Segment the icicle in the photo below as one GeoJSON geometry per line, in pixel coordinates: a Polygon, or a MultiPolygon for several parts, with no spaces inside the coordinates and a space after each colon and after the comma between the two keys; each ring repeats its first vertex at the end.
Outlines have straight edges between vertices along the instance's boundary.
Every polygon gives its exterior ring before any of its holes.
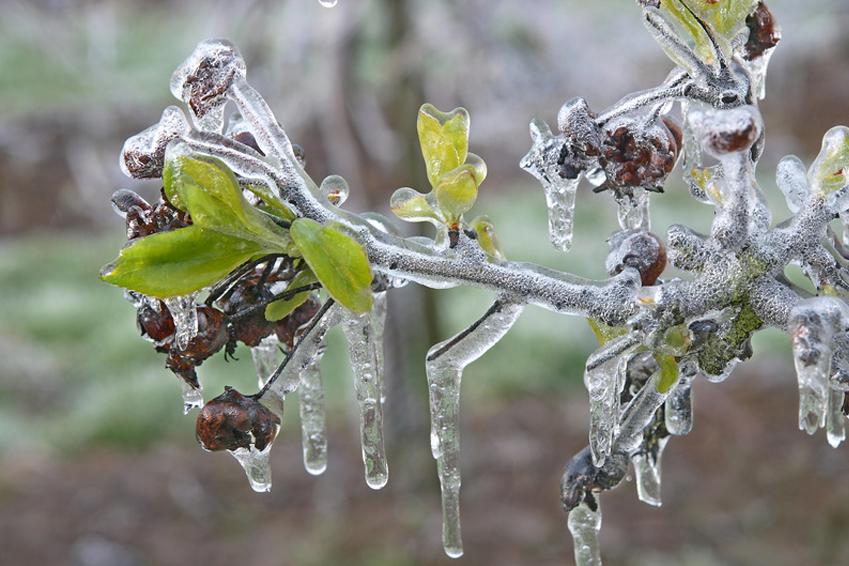
{"type": "Polygon", "coordinates": [[[251,349],[252,356],[258,381],[258,385],[261,389],[268,379],[274,372],[277,368],[280,362],[280,342],[276,335],[273,333],[262,339],[259,344],[251,349]]]}
{"type": "Polygon", "coordinates": [[[829,392],[828,381],[830,374],[832,351],[828,344],[828,330],[823,324],[819,313],[815,310],[797,306],[793,311],[794,323],[791,338],[798,381],[800,398],[799,415],[799,428],[813,435],[819,427],[825,427],[829,392]]]}
{"type": "Polygon", "coordinates": [[[575,204],[575,196],[583,171],[574,180],[561,176],[557,159],[563,141],[561,137],[553,137],[550,129],[546,123],[536,118],[530,126],[533,145],[530,151],[522,160],[520,166],[539,179],[545,193],[549,214],[549,234],[552,245],[558,250],[568,252],[571,246],[573,233],[573,220],[575,204]]]}
{"type": "Polygon", "coordinates": [[[574,541],[574,553],[576,566],[602,566],[600,551],[599,536],[602,520],[601,510],[598,504],[598,497],[595,495],[596,510],[591,509],[587,503],[583,502],[570,512],[568,518],[568,527],[574,541]]]}
{"type": "Polygon", "coordinates": [[[446,555],[456,558],[463,554],[459,517],[460,463],[459,424],[459,401],[461,377],[465,366],[477,359],[501,339],[521,313],[524,305],[506,304],[496,301],[486,314],[468,329],[449,340],[438,344],[431,348],[428,354],[426,367],[430,398],[431,420],[431,446],[433,456],[437,461],[442,496],[443,516],[443,543],[446,555]]]}
{"type": "Polygon", "coordinates": [[[342,327],[348,341],[350,357],[354,375],[356,394],[360,409],[361,440],[362,452],[365,469],[366,483],[373,489],[382,489],[388,480],[388,469],[385,452],[383,430],[383,413],[381,399],[383,387],[381,385],[383,368],[379,366],[380,356],[377,351],[383,346],[375,340],[371,313],[360,313],[346,312],[343,317],[342,327]]]}
{"type": "Polygon", "coordinates": [[[301,383],[299,393],[303,456],[305,469],[312,475],[318,475],[323,473],[327,466],[327,443],[324,400],[324,395],[321,378],[320,362],[325,348],[320,348],[313,362],[302,372],[300,377],[301,383]]]}
{"type": "Polygon", "coordinates": [[[199,292],[195,292],[187,295],[168,298],[164,301],[174,321],[175,327],[175,339],[178,349],[183,350],[188,346],[189,341],[197,335],[198,329],[198,324],[196,298],[199,292]]]}
{"type": "Polygon", "coordinates": [[[620,430],[614,442],[613,451],[633,454],[638,450],[643,440],[643,431],[651,422],[656,412],[666,400],[674,386],[662,393],[657,389],[657,382],[661,374],[655,373],[631,401],[625,409],[621,419],[620,430]]]}
{"type": "Polygon", "coordinates": [[[615,198],[618,204],[618,219],[620,226],[623,230],[650,230],[650,221],[649,206],[650,202],[647,192],[641,187],[633,187],[633,195],[620,195],[616,194],[615,198]]]}
{"type": "Polygon", "coordinates": [[[647,453],[640,453],[633,455],[631,459],[633,463],[635,472],[638,497],[643,502],[656,506],[661,506],[661,459],[663,451],[670,437],[665,437],[658,440],[656,446],[647,453]]]}
{"type": "Polygon", "coordinates": [[[204,406],[202,383],[201,385],[200,383],[197,389],[184,380],[180,379],[182,390],[183,405],[184,414],[188,414],[193,409],[198,409],[204,406]]]}
{"type": "Polygon", "coordinates": [[[845,439],[845,417],[842,410],[845,395],[844,392],[831,388],[829,390],[829,405],[826,417],[827,440],[832,447],[837,448],[845,439]]]}
{"type": "Polygon", "coordinates": [[[321,350],[326,332],[340,321],[341,307],[334,302],[325,305],[298,341],[290,355],[271,377],[261,393],[269,396],[268,402],[276,404],[277,413],[282,415],[284,398],[297,389],[301,383],[301,373],[312,364],[321,350]]]}
{"type": "Polygon", "coordinates": [[[665,403],[665,425],[670,434],[679,436],[688,434],[692,429],[693,420],[692,409],[692,391],[691,387],[693,376],[686,376],[682,375],[678,384],[671,390],[670,394],[665,403]]]}
{"type": "Polygon", "coordinates": [[[267,445],[264,450],[260,451],[252,445],[247,448],[239,448],[229,451],[232,456],[238,461],[245,471],[252,489],[257,492],[266,492],[270,491],[272,485],[269,458],[272,445],[267,445]]]}
{"type": "Polygon", "coordinates": [[[590,421],[589,440],[592,453],[593,463],[596,467],[601,467],[611,452],[615,435],[618,431],[620,411],[620,395],[625,383],[625,376],[628,358],[627,354],[640,345],[630,335],[624,335],[609,342],[601,348],[589,359],[585,373],[584,380],[589,393],[590,407],[590,421]],[[617,352],[601,363],[593,363],[595,359],[606,356],[608,352],[617,352]]]}
{"type": "Polygon", "coordinates": [[[380,401],[382,405],[386,400],[386,386],[384,377],[385,369],[385,361],[384,336],[387,311],[387,292],[379,292],[373,294],[373,303],[371,315],[372,331],[373,339],[378,346],[376,350],[377,355],[378,381],[380,389],[380,401]]]}

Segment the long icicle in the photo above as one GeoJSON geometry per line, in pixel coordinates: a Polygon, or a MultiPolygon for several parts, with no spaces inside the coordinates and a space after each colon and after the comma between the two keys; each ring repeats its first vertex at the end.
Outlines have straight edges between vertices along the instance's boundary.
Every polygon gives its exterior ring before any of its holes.
{"type": "Polygon", "coordinates": [[[524,305],[503,302],[497,299],[487,312],[469,328],[449,340],[440,343],[431,348],[428,354],[426,367],[430,398],[431,420],[431,445],[433,457],[436,459],[441,488],[443,512],[443,543],[446,554],[454,559],[463,555],[460,527],[459,507],[460,473],[459,416],[459,396],[462,373],[465,366],[479,358],[503,337],[521,313],[524,305]]]}
{"type": "Polygon", "coordinates": [[[362,455],[365,468],[366,483],[373,489],[382,489],[388,480],[388,468],[384,446],[382,396],[383,389],[382,382],[383,369],[380,363],[382,356],[377,350],[382,350],[383,345],[375,339],[372,313],[356,313],[348,311],[343,316],[342,327],[349,344],[350,358],[354,376],[356,395],[360,410],[360,420],[362,455]]]}
{"type": "Polygon", "coordinates": [[[327,441],[324,396],[320,369],[321,359],[325,349],[323,345],[319,349],[312,363],[303,370],[300,379],[299,399],[302,436],[303,457],[305,469],[312,475],[321,475],[327,468],[327,441]]]}

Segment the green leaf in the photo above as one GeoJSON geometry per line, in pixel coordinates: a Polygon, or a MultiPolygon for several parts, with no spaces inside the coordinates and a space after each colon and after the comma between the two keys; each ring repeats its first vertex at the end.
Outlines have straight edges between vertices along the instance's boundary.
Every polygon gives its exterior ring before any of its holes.
{"type": "Polygon", "coordinates": [[[196,154],[186,154],[187,148],[177,145],[166,152],[163,175],[165,192],[172,204],[190,213],[194,224],[239,237],[245,237],[262,242],[270,247],[288,249],[288,238],[273,221],[248,203],[234,174],[222,161],[214,157],[196,154]]]}
{"type": "Polygon", "coordinates": [[[659,393],[665,393],[677,382],[679,374],[679,369],[676,361],[674,357],[670,355],[654,355],[660,366],[660,372],[656,379],[656,386],[659,393]]]}
{"type": "Polygon", "coordinates": [[[252,259],[268,254],[257,242],[205,229],[196,224],[184,228],[150,235],[134,241],[122,249],[116,261],[104,267],[101,272],[101,279],[106,282],[160,299],[187,294],[218,282],[238,266],[252,259]]]}
{"type": "Polygon", "coordinates": [[[477,232],[477,238],[480,245],[484,251],[497,258],[502,260],[506,259],[500,240],[490,218],[486,216],[481,216],[474,219],[470,224],[473,229],[477,232]]]}
{"type": "MultiPolygon", "coordinates": [[[[711,29],[717,44],[727,59],[732,56],[731,47],[731,40],[744,29],[746,17],[755,10],[758,0],[660,0],[661,10],[669,20],[678,26],[685,38],[692,42],[694,51],[700,60],[709,65],[716,63],[716,54],[710,37],[699,22],[700,20],[711,29]]],[[[673,52],[664,48],[668,55],[678,64],[682,65],[673,52]]]]}
{"type": "Polygon", "coordinates": [[[420,193],[409,187],[404,187],[395,191],[390,200],[390,208],[396,216],[410,222],[420,222],[425,221],[437,224],[443,224],[445,221],[441,215],[436,211],[432,202],[433,198],[431,194],[425,195],[420,193]]]}
{"type": "Polygon", "coordinates": [[[417,123],[417,130],[422,151],[431,185],[435,187],[441,177],[464,163],[468,150],[469,114],[464,108],[458,108],[448,113],[443,113],[428,103],[420,107],[417,123]]]}
{"type": "MultiPolygon", "coordinates": [[[[270,321],[276,321],[281,320],[306,301],[312,291],[304,291],[288,299],[281,299],[268,304],[265,311],[265,318],[270,321]]],[[[287,287],[287,290],[292,290],[318,282],[318,278],[314,275],[310,269],[306,268],[301,271],[292,279],[287,287]]]]}
{"type": "Polygon", "coordinates": [[[291,224],[290,235],[310,268],[331,296],[342,305],[355,312],[367,312],[371,310],[372,304],[371,283],[373,278],[368,260],[364,250],[355,239],[341,230],[328,225],[322,225],[308,218],[298,218],[291,224]]]}
{"type": "Polygon", "coordinates": [[[849,183],[849,129],[845,126],[837,126],[832,128],[824,135],[820,152],[808,172],[807,179],[812,192],[822,198],[829,196],[849,183]]]}
{"type": "Polygon", "coordinates": [[[476,199],[477,193],[477,184],[474,169],[471,165],[464,165],[444,175],[440,180],[433,192],[442,215],[448,222],[450,228],[456,229],[460,217],[472,207],[476,199]]]}

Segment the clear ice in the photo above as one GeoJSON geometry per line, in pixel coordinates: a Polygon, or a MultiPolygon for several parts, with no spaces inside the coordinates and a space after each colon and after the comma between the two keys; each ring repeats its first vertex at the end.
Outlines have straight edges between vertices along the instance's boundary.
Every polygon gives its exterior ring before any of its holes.
{"type": "Polygon", "coordinates": [[[178,349],[183,350],[187,347],[189,342],[198,334],[198,323],[196,299],[198,295],[198,291],[184,296],[177,296],[165,299],[164,301],[174,321],[175,327],[175,339],[178,349]]]}
{"type": "Polygon", "coordinates": [[[845,429],[846,418],[843,413],[842,408],[844,401],[844,393],[833,388],[829,390],[828,411],[826,417],[826,422],[827,440],[832,447],[837,448],[845,439],[846,434],[845,429]]]}
{"type": "Polygon", "coordinates": [[[557,157],[563,142],[563,138],[554,136],[546,123],[536,118],[530,123],[530,128],[533,145],[530,151],[522,160],[520,166],[536,177],[541,183],[545,193],[549,216],[549,236],[552,244],[557,250],[568,252],[572,243],[576,191],[583,173],[579,174],[575,179],[564,178],[560,174],[557,157]]]}
{"type": "Polygon", "coordinates": [[[459,492],[461,484],[459,430],[459,401],[462,373],[465,366],[479,358],[503,337],[521,313],[524,306],[515,304],[505,304],[497,301],[483,317],[468,329],[449,340],[440,343],[431,348],[428,354],[426,367],[430,398],[431,420],[431,447],[433,456],[436,460],[441,487],[443,514],[443,545],[447,555],[456,558],[463,554],[460,526],[459,503],[459,492]]]}
{"type": "MultiPolygon", "coordinates": [[[[813,435],[818,428],[826,427],[829,414],[834,410],[833,390],[829,387],[833,354],[832,345],[832,338],[836,332],[844,329],[849,318],[849,307],[839,298],[828,296],[822,296],[801,300],[791,311],[789,326],[800,395],[799,418],[799,428],[813,435]]],[[[839,425],[833,424],[834,434],[839,435],[839,425]]],[[[829,435],[830,443],[833,438],[829,435]]]]}
{"type": "Polygon", "coordinates": [[[305,469],[312,475],[322,474],[327,468],[327,440],[324,395],[321,377],[320,362],[325,348],[321,348],[312,363],[304,369],[300,376],[301,384],[299,390],[299,408],[301,424],[303,456],[305,469]]]}
{"type": "Polygon", "coordinates": [[[280,342],[275,333],[273,333],[262,339],[259,344],[251,349],[251,353],[255,367],[258,383],[258,387],[262,388],[270,377],[278,367],[280,362],[280,342]]]}
{"type": "Polygon", "coordinates": [[[614,195],[618,205],[618,219],[620,227],[624,230],[650,230],[650,221],[649,206],[650,202],[647,191],[641,187],[634,187],[632,191],[632,195],[614,195]]]}
{"type": "Polygon", "coordinates": [[[317,314],[308,328],[296,343],[288,358],[278,367],[263,390],[262,395],[269,394],[269,401],[276,405],[275,409],[278,414],[282,414],[285,397],[289,394],[297,390],[301,383],[301,372],[314,363],[322,350],[326,333],[340,321],[342,307],[336,302],[329,305],[325,304],[322,313],[317,314]]]}
{"type": "Polygon", "coordinates": [[[602,566],[600,550],[599,537],[602,521],[601,509],[598,505],[598,498],[596,494],[595,498],[596,510],[591,509],[586,502],[582,502],[569,513],[568,520],[568,528],[573,537],[575,562],[576,566],[602,566]]]}
{"type": "Polygon", "coordinates": [[[692,390],[691,386],[693,378],[692,376],[682,376],[676,386],[671,390],[670,394],[665,403],[665,425],[670,434],[680,436],[688,434],[692,429],[693,424],[692,403],[692,390]]]}
{"type": "Polygon", "coordinates": [[[382,489],[388,480],[388,468],[384,446],[382,397],[383,393],[383,368],[380,362],[383,356],[377,352],[383,348],[383,344],[375,339],[371,312],[365,313],[356,313],[348,311],[342,315],[342,327],[349,344],[349,351],[354,377],[356,395],[360,410],[361,443],[366,482],[373,489],[382,489]]]}
{"type": "Polygon", "coordinates": [[[188,414],[193,409],[198,409],[202,408],[204,404],[202,383],[196,388],[184,380],[180,379],[182,389],[183,407],[184,414],[188,414]]]}
{"type": "Polygon", "coordinates": [[[656,506],[661,506],[661,461],[662,453],[670,437],[666,437],[658,440],[658,446],[647,453],[640,453],[633,455],[631,459],[634,467],[635,476],[638,498],[644,502],[656,506]]]}
{"type": "Polygon", "coordinates": [[[590,412],[590,422],[589,437],[593,463],[597,467],[602,466],[612,450],[614,438],[618,431],[620,412],[620,396],[625,383],[628,355],[632,351],[639,345],[627,334],[609,342],[593,355],[588,362],[584,377],[585,384],[589,392],[590,412]],[[603,362],[595,364],[591,362],[599,356],[608,357],[603,362]],[[617,355],[606,356],[607,352],[617,352],[617,355]]]}
{"type": "Polygon", "coordinates": [[[272,444],[267,445],[264,450],[260,451],[252,445],[247,448],[239,448],[228,452],[238,461],[245,471],[252,489],[257,492],[267,492],[271,490],[272,485],[269,458],[272,444]]]}

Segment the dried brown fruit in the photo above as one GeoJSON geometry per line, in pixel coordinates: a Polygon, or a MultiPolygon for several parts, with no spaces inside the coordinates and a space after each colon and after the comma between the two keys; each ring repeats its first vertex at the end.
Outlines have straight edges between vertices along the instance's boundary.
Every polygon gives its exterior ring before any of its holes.
{"type": "Polygon", "coordinates": [[[279,417],[252,397],[245,397],[234,389],[228,386],[223,394],[207,403],[200,412],[196,425],[196,436],[202,447],[209,451],[232,450],[254,446],[258,450],[262,451],[273,442],[281,421],[279,417]]]}

